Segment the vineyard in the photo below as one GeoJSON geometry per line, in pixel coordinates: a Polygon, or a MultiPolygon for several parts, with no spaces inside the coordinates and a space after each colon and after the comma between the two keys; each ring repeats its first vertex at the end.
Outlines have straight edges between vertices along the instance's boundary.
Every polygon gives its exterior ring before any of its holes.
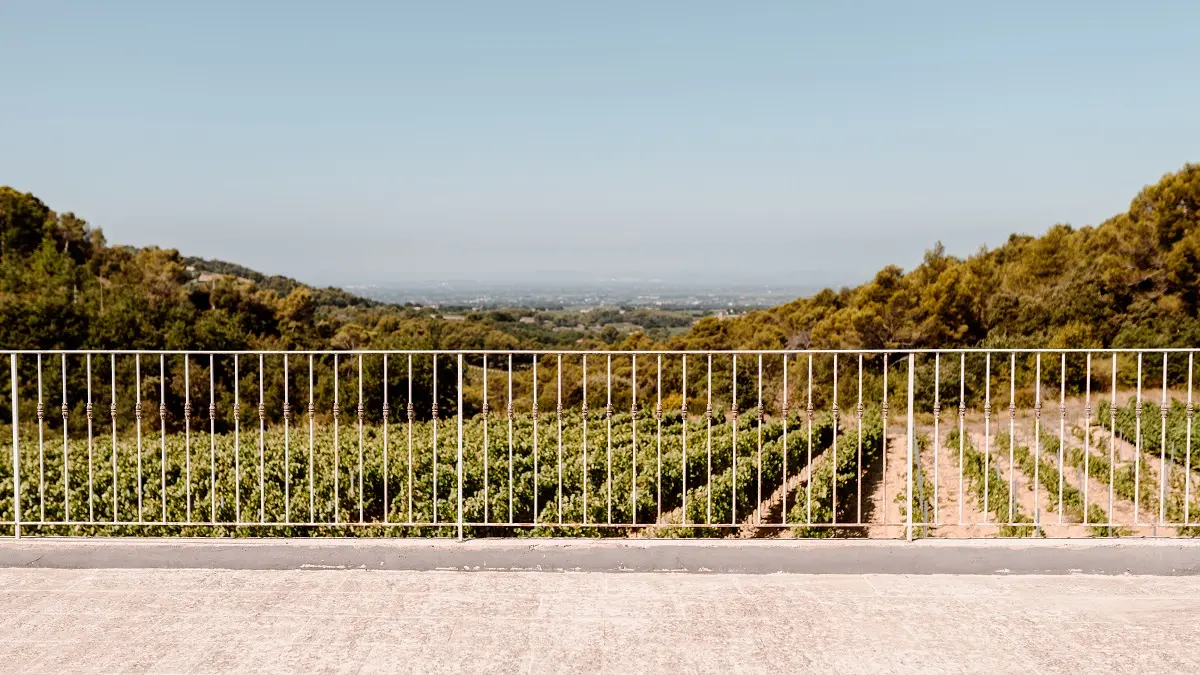
{"type": "MultiPolygon", "coordinates": [[[[1200,457],[1193,444],[1188,371],[1136,354],[1046,356],[1009,351],[983,354],[699,353],[618,353],[86,354],[22,355],[14,367],[19,420],[22,530],[31,534],[250,536],[830,537],[1065,536],[1190,536],[1196,532],[1200,506],[1194,494],[1200,457]],[[1061,419],[1050,423],[1042,408],[1057,404],[1061,419]],[[1141,395],[1148,376],[1163,386],[1141,395]],[[1070,395],[1072,379],[1083,383],[1083,396],[1070,395]],[[1137,373],[1129,388],[1119,375],[1137,373]]],[[[13,528],[12,463],[0,464],[0,527],[13,528]]]]}
{"type": "MultiPolygon", "coordinates": [[[[1190,522],[1200,510],[1197,506],[1195,490],[1198,482],[1194,474],[1200,455],[1193,446],[1190,455],[1185,450],[1192,445],[1190,417],[1184,404],[1174,400],[1166,406],[1131,401],[1127,406],[1113,406],[1107,402],[1100,405],[1099,420],[1101,429],[1112,436],[1113,440],[1132,447],[1137,461],[1114,472],[1113,486],[1117,492],[1135,504],[1148,520],[1161,519],[1173,523],[1190,522]]],[[[1183,528],[1189,533],[1197,528],[1183,528]]]]}
{"type": "MultiPolygon", "coordinates": [[[[913,537],[948,536],[953,504],[937,515],[937,498],[961,478],[977,520],[999,536],[1054,536],[1054,525],[1078,526],[1092,536],[1130,536],[1162,516],[1176,534],[1193,536],[1200,528],[1178,525],[1197,516],[1196,479],[1186,454],[1188,420],[1184,406],[1143,404],[1140,428],[1135,403],[1114,408],[1102,403],[1091,425],[1071,425],[1063,439],[1043,426],[1038,435],[994,433],[987,442],[977,430],[961,435],[951,427],[940,447],[948,468],[934,471],[929,430],[918,424],[911,496],[904,487],[880,487],[885,471],[904,477],[904,423],[893,418],[886,441],[880,408],[865,407],[860,417],[835,417],[827,412],[783,418],[721,411],[684,418],[680,410],[609,413],[492,414],[464,417],[462,429],[462,519],[464,536],[705,537],[796,537],[867,536],[885,519],[873,497],[894,495],[902,524],[912,508],[913,537]]],[[[202,423],[162,434],[157,423],[117,427],[115,454],[112,427],[102,419],[91,429],[70,427],[64,456],[62,426],[32,425],[20,428],[23,534],[210,536],[457,536],[459,520],[458,418],[382,424],[351,416],[290,418],[288,423],[236,424],[236,431],[209,433],[202,423]]],[[[0,493],[12,493],[11,464],[0,464],[0,493]]],[[[12,500],[0,500],[0,520],[12,521],[12,500]]]]}
{"type": "Polygon", "coordinates": [[[961,441],[962,460],[961,469],[970,495],[988,519],[999,524],[998,535],[1004,537],[1025,537],[1035,534],[1035,527],[1022,524],[1033,522],[1014,503],[1008,481],[997,471],[988,454],[978,450],[970,438],[960,434],[956,428],[947,433],[946,447],[959,448],[961,441]]]}
{"type": "MultiPolygon", "coordinates": [[[[463,423],[462,510],[467,536],[724,536],[744,524],[788,527],[793,536],[829,536],[829,525],[859,520],[863,479],[882,447],[878,411],[867,410],[861,428],[839,429],[840,449],[832,458],[833,424],[828,414],[782,421],[741,417],[736,423],[720,414],[684,421],[679,411],[650,415],[564,412],[562,416],[467,417],[463,423]],[[759,509],[765,499],[799,477],[803,485],[785,497],[787,522],[764,523],[759,509]]],[[[240,426],[236,434],[195,429],[163,435],[147,425],[139,432],[118,427],[114,453],[112,428],[94,428],[90,448],[85,429],[70,435],[64,454],[62,434],[23,428],[21,443],[22,520],[24,533],[209,536],[448,536],[458,533],[458,423],[456,419],[395,424],[306,424],[240,426]]],[[[0,465],[0,493],[12,494],[11,467],[0,465]]],[[[11,500],[0,505],[0,520],[12,520],[11,500]]]]}

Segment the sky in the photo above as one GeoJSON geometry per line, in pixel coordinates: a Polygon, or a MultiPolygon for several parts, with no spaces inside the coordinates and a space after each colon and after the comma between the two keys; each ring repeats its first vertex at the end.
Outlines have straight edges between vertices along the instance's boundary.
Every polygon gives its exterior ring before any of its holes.
{"type": "Polygon", "coordinates": [[[582,277],[658,278],[697,284],[731,281],[841,285],[865,280],[886,263],[912,267],[937,240],[958,256],[1002,243],[1011,232],[1039,234],[1056,222],[1091,225],[1125,209],[1140,188],[1200,157],[1199,2],[716,2],[712,1],[510,2],[61,2],[0,3],[0,182],[35,194],[57,211],[72,211],[103,229],[110,243],[163,246],[320,284],[397,284],[417,280],[524,281],[568,272],[582,277]]]}

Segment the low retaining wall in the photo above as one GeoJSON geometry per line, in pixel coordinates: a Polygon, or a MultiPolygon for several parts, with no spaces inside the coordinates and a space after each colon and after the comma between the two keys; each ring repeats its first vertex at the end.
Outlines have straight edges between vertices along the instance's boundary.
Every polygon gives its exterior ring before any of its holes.
{"type": "Polygon", "coordinates": [[[885,541],[768,541],[761,542],[522,540],[296,540],[85,539],[26,539],[0,541],[0,567],[95,569],[320,569],[590,572],[616,572],[860,574],[1073,574],[1200,575],[1200,541],[1160,540],[1086,541],[921,541],[912,543],[885,541]]]}

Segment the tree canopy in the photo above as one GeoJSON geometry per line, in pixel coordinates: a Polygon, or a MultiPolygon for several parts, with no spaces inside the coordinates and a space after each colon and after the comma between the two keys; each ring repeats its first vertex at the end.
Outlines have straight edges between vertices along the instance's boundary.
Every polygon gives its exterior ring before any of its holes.
{"type": "Polygon", "coordinates": [[[1003,347],[1134,347],[1195,346],[1200,342],[1200,286],[1200,164],[1189,164],[1139,192],[1127,210],[1098,225],[1078,228],[1058,223],[1040,237],[1013,234],[1002,246],[963,258],[949,256],[939,243],[927,252],[922,263],[910,272],[889,265],[859,287],[831,290],[732,320],[702,319],[689,334],[671,341],[673,348],[773,348],[794,347],[892,349],[986,346],[1003,347]]]}

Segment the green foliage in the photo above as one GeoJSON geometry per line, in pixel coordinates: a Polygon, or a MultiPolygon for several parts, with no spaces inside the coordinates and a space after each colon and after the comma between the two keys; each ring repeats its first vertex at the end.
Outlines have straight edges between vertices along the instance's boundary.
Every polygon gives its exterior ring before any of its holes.
{"type": "Polygon", "coordinates": [[[1114,411],[1110,401],[1102,401],[1098,408],[1097,420],[1106,431],[1114,432],[1117,437],[1135,446],[1140,446],[1143,453],[1157,459],[1163,459],[1181,466],[1200,468],[1200,439],[1192,438],[1190,444],[1191,458],[1188,458],[1189,439],[1186,405],[1174,399],[1168,403],[1164,420],[1163,409],[1159,404],[1149,401],[1143,401],[1143,410],[1139,426],[1136,400],[1130,400],[1124,407],[1118,406],[1114,411]],[[1166,445],[1164,447],[1164,421],[1166,445]]]}
{"type": "MultiPolygon", "coordinates": [[[[1086,470],[1090,477],[1103,485],[1108,485],[1115,496],[1130,502],[1137,501],[1144,514],[1156,509],[1152,489],[1147,491],[1147,478],[1141,475],[1140,490],[1136,486],[1135,470],[1133,466],[1118,466],[1119,462],[1109,444],[1093,434],[1089,451],[1086,455],[1081,447],[1069,447],[1064,454],[1064,460],[1068,465],[1081,470],[1086,470]],[[1112,454],[1114,461],[1109,461],[1112,454]]],[[[1057,451],[1058,439],[1047,437],[1045,441],[1048,451],[1057,451]]]]}
{"type": "Polygon", "coordinates": [[[858,512],[858,495],[867,493],[866,479],[881,456],[884,440],[881,415],[879,409],[873,409],[864,414],[861,431],[861,458],[858,444],[859,430],[852,427],[839,429],[839,450],[834,458],[832,448],[828,449],[820,462],[815,465],[808,484],[801,489],[788,517],[789,522],[800,524],[794,534],[799,537],[827,538],[843,534],[864,535],[860,528],[851,528],[848,524],[868,521],[868,514],[858,512]],[[816,524],[848,523],[847,528],[819,527],[807,526],[810,522],[816,524]]]}
{"type": "Polygon", "coordinates": [[[1004,245],[961,259],[947,255],[940,243],[927,253],[923,262],[909,273],[890,265],[865,284],[852,289],[832,290],[730,321],[703,320],[689,334],[671,343],[691,348],[792,347],[897,349],[977,346],[996,338],[1024,339],[1028,346],[1109,346],[1147,326],[1141,346],[1194,346],[1200,334],[1200,292],[1195,282],[1200,271],[1200,164],[1189,164],[1141,191],[1128,210],[1094,227],[1054,226],[1042,237],[1012,235],[1004,245]]]}
{"type": "MultiPolygon", "coordinates": [[[[309,424],[270,425],[260,437],[258,423],[241,424],[237,432],[209,434],[207,424],[193,424],[187,433],[160,434],[157,420],[143,420],[139,454],[136,425],[117,425],[115,519],[128,524],[163,520],[163,477],[166,487],[166,525],[30,525],[26,532],[46,534],[250,536],[262,535],[439,536],[455,534],[458,491],[458,420],[444,419],[435,423],[389,424],[385,470],[383,426],[366,422],[362,428],[361,453],[357,420],[346,415],[335,433],[331,423],[313,423],[310,473],[309,424]],[[205,523],[247,522],[243,527],[205,523]],[[344,525],[303,526],[311,521],[344,525]]],[[[508,419],[467,417],[463,431],[463,517],[471,536],[626,535],[634,521],[634,488],[636,475],[636,523],[648,524],[680,505],[683,485],[682,417],[665,414],[660,435],[658,421],[639,417],[636,424],[629,414],[588,415],[586,463],[584,455],[584,420],[579,414],[564,414],[560,436],[558,419],[517,414],[512,422],[511,445],[508,419]],[[560,502],[563,522],[613,524],[617,527],[577,528],[559,526],[560,502]],[[504,527],[508,522],[540,524],[532,528],[504,527]]],[[[64,457],[61,435],[48,428],[23,430],[21,441],[22,520],[63,521],[69,513],[71,520],[113,521],[114,497],[112,428],[105,422],[95,423],[90,448],[85,429],[73,429],[64,457]]],[[[757,437],[747,421],[739,439],[738,500],[748,515],[756,497],[757,437]]],[[[689,500],[709,483],[705,454],[691,445],[708,432],[704,421],[690,420],[687,465],[689,500]]],[[[781,422],[764,423],[763,467],[766,480],[779,481],[781,422]]],[[[713,452],[722,470],[712,478],[728,482],[730,424],[714,424],[713,452]]],[[[0,465],[0,489],[12,491],[11,463],[0,465]]],[[[0,520],[12,520],[12,502],[0,503],[0,520]]],[[[11,443],[0,452],[11,457],[11,443]]]]}
{"type": "MultiPolygon", "coordinates": [[[[979,507],[996,518],[994,522],[1004,523],[999,528],[999,536],[1019,537],[1034,536],[1037,529],[1030,525],[1019,524],[1032,522],[1029,516],[1023,513],[1010,492],[1008,482],[995,468],[995,463],[989,461],[984,453],[978,451],[970,439],[966,437],[960,437],[958,429],[951,429],[946,438],[946,447],[957,447],[962,438],[962,474],[968,485],[970,494],[974,496],[979,507]]],[[[958,454],[952,453],[956,462],[958,454]]]]}
{"type": "MultiPolygon", "coordinates": [[[[1193,446],[1190,463],[1187,454],[1188,422],[1185,405],[1173,400],[1168,407],[1165,420],[1160,406],[1147,402],[1143,402],[1143,413],[1140,424],[1141,442],[1137,442],[1139,427],[1135,400],[1131,400],[1128,405],[1114,409],[1108,401],[1101,403],[1097,420],[1104,431],[1140,450],[1134,455],[1139,466],[1122,466],[1112,471],[1106,457],[1092,458],[1090,463],[1101,465],[1097,470],[1107,476],[1111,475],[1115,493],[1129,501],[1137,501],[1143,513],[1149,514],[1146,520],[1157,521],[1159,513],[1160,480],[1156,481],[1147,472],[1148,462],[1167,472],[1166,502],[1163,506],[1163,514],[1167,522],[1182,523],[1187,518],[1193,522],[1200,509],[1194,502],[1185,513],[1183,500],[1188,493],[1195,494],[1196,479],[1191,478],[1192,490],[1187,487],[1188,469],[1195,470],[1200,456],[1193,446]],[[1164,420],[1167,444],[1165,453],[1162,446],[1164,420]]],[[[1182,527],[1179,533],[1193,536],[1200,532],[1200,527],[1182,527]]]]}
{"type": "Polygon", "coordinates": [[[12,349],[181,349],[199,350],[359,348],[401,349],[512,348],[536,346],[540,343],[498,329],[488,320],[449,322],[416,309],[374,302],[335,288],[315,289],[285,277],[264,275],[236,264],[185,257],[172,250],[107,246],[102,233],[71,213],[56,214],[32,195],[0,186],[0,345],[12,349]]]}
{"type": "Polygon", "coordinates": [[[907,500],[903,494],[897,495],[896,500],[901,503],[902,517],[907,518],[907,510],[912,508],[912,523],[921,525],[914,526],[913,537],[917,538],[927,536],[929,532],[929,523],[933,522],[934,506],[932,501],[934,489],[932,483],[926,474],[919,457],[928,450],[930,439],[925,433],[916,435],[917,455],[911,458],[912,464],[913,488],[912,493],[907,500]]]}
{"type": "MultiPolygon", "coordinates": [[[[1038,457],[1025,445],[1017,445],[1012,448],[1015,462],[1026,478],[1036,478],[1041,487],[1051,496],[1050,503],[1051,510],[1057,509],[1061,492],[1061,499],[1064,522],[1071,523],[1081,523],[1085,522],[1083,498],[1081,491],[1068,483],[1053,461],[1046,459],[1057,454],[1057,439],[1048,447],[1044,456],[1038,457]]],[[[1088,503],[1086,523],[1108,523],[1108,517],[1104,509],[1094,503],[1088,503]]],[[[1091,528],[1092,536],[1123,536],[1130,533],[1126,528],[1114,528],[1096,526],[1091,528]]],[[[1003,448],[1008,448],[1012,439],[1006,434],[1001,434],[998,438],[998,444],[1003,448]]]]}
{"type": "MultiPolygon", "coordinates": [[[[786,449],[784,445],[782,423],[763,424],[761,460],[758,451],[758,424],[751,420],[741,420],[738,425],[738,464],[735,471],[733,466],[732,443],[733,424],[716,426],[710,443],[706,427],[690,438],[688,461],[690,467],[685,511],[681,516],[682,522],[679,527],[667,528],[656,534],[675,536],[722,536],[729,533],[723,530],[688,527],[689,524],[722,525],[736,525],[743,522],[757,522],[755,514],[759,505],[784,483],[786,476],[796,476],[807,466],[809,430],[806,423],[798,418],[788,419],[786,449]],[[785,450],[787,474],[783,473],[785,450]]],[[[811,431],[814,457],[829,447],[832,437],[832,418],[825,416],[816,421],[811,431]]]]}
{"type": "MultiPolygon", "coordinates": [[[[1064,464],[1080,471],[1084,471],[1100,484],[1109,486],[1113,496],[1129,502],[1137,501],[1143,514],[1153,514],[1149,517],[1142,516],[1143,523],[1157,519],[1156,481],[1151,481],[1143,472],[1139,481],[1132,466],[1117,466],[1110,462],[1108,453],[1093,451],[1101,444],[1108,445],[1093,435],[1092,440],[1092,452],[1085,454],[1082,448],[1072,444],[1063,452],[1064,464]]],[[[1183,489],[1177,485],[1169,495],[1166,505],[1166,514],[1168,522],[1183,522],[1183,489]]],[[[1047,434],[1042,437],[1047,453],[1057,454],[1060,440],[1047,434]]],[[[1200,527],[1179,527],[1178,534],[1186,536],[1195,536],[1200,533],[1200,527]]],[[[1196,519],[1197,508],[1193,502],[1189,516],[1193,523],[1196,519]]],[[[1088,501],[1097,498],[1089,495],[1088,501]]],[[[1179,476],[1181,485],[1183,476],[1179,476]]]]}

